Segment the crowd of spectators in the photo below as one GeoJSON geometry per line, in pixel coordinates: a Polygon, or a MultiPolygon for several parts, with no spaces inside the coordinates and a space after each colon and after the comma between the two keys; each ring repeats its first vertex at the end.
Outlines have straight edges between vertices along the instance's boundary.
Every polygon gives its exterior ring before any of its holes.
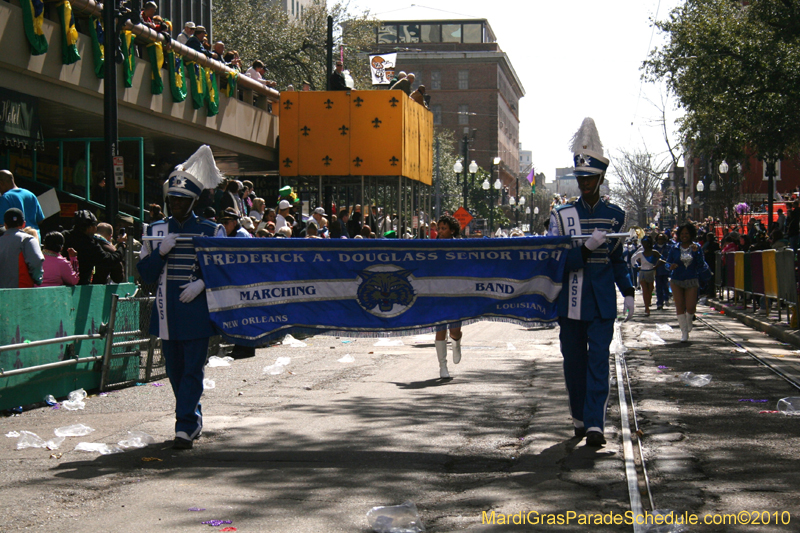
{"type": "MultiPolygon", "coordinates": [[[[94,214],[87,210],[77,211],[72,228],[65,231],[53,231],[42,237],[38,226],[45,218],[37,197],[31,192],[16,185],[13,174],[7,170],[0,170],[0,212],[4,225],[0,230],[0,288],[18,288],[117,283],[124,282],[124,258],[128,236],[122,232],[115,236],[113,227],[106,223],[98,223],[94,214]]],[[[151,216],[161,216],[159,206],[151,206],[151,216]]]]}

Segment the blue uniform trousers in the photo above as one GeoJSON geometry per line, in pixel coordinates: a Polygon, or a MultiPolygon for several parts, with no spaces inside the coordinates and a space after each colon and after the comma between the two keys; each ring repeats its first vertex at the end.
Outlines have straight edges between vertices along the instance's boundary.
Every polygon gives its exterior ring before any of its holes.
{"type": "Polygon", "coordinates": [[[662,307],[669,301],[670,293],[670,283],[668,274],[656,274],[656,285],[657,301],[656,303],[657,307],[662,307]]]}
{"type": "Polygon", "coordinates": [[[178,341],[162,340],[162,352],[165,359],[166,369],[176,400],[176,421],[175,432],[184,431],[191,439],[198,437],[202,428],[202,417],[201,406],[199,402],[203,391],[204,368],[208,353],[209,337],[198,339],[178,341]]]}
{"type": "Polygon", "coordinates": [[[594,318],[588,321],[559,317],[561,350],[564,360],[563,366],[571,413],[575,427],[584,427],[588,431],[596,431],[603,432],[607,404],[610,390],[609,381],[609,347],[613,337],[615,319],[594,318]]]}

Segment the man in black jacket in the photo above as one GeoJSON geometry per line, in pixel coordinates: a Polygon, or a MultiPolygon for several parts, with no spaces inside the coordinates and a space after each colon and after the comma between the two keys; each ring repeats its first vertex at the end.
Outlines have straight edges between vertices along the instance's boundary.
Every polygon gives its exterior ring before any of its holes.
{"type": "Polygon", "coordinates": [[[330,81],[330,90],[349,90],[346,84],[343,72],[343,63],[339,59],[336,63],[335,71],[331,74],[330,81]]]}
{"type": "Polygon", "coordinates": [[[792,249],[797,250],[800,243],[800,201],[795,200],[792,205],[792,209],[790,212],[786,222],[787,236],[789,239],[790,245],[792,249]]]}
{"type": "Polygon", "coordinates": [[[203,40],[206,36],[206,29],[202,26],[196,26],[194,34],[187,40],[186,45],[187,47],[192,49],[199,53],[203,54],[211,58],[211,52],[203,46],[203,40]]]}
{"type": "Polygon", "coordinates": [[[97,230],[97,219],[89,210],[81,210],[75,214],[73,228],[63,233],[65,241],[62,253],[66,254],[67,249],[72,248],[78,252],[79,274],[79,285],[90,285],[95,267],[99,266],[110,267],[124,260],[128,235],[119,235],[116,252],[109,252],[104,250],[100,243],[94,236],[97,230]]]}

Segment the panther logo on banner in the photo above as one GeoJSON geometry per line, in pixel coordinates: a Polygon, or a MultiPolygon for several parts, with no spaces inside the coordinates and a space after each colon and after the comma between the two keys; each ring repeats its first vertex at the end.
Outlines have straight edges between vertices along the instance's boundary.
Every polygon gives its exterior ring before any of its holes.
{"type": "Polygon", "coordinates": [[[357,302],[366,311],[376,316],[388,318],[398,316],[406,312],[416,302],[416,293],[409,279],[412,271],[391,265],[374,265],[358,273],[361,280],[357,293],[357,302]]]}

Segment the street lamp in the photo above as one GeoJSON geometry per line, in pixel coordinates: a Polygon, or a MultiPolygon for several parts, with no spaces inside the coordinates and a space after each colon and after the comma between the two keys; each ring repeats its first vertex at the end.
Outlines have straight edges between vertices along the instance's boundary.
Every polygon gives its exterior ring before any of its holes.
{"type": "MultiPolygon", "coordinates": [[[[524,195],[520,195],[519,200],[519,210],[520,212],[525,205],[526,201],[526,199],[524,195]]],[[[518,211],[515,211],[515,225],[519,226],[518,217],[518,211]]],[[[531,208],[527,208],[527,212],[529,213],[531,208]]]]}
{"type": "MultiPolygon", "coordinates": [[[[698,194],[702,194],[705,190],[705,186],[702,180],[698,180],[698,182],[696,188],[698,194]]],[[[702,219],[705,215],[705,211],[704,213],[702,209],[700,215],[702,219]]],[[[705,198],[706,202],[707,200],[707,195],[705,198]]]]}

